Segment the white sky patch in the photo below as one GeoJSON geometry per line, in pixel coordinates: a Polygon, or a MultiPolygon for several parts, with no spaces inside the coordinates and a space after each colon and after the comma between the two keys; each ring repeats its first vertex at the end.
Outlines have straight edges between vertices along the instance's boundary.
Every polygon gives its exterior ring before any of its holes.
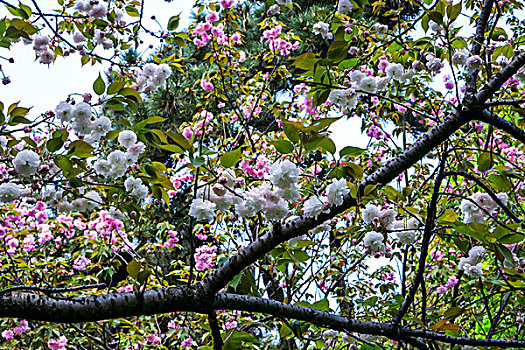
{"type": "MultiPolygon", "coordinates": [[[[13,57],[16,61],[12,64],[0,59],[5,74],[13,81],[7,85],[0,85],[0,99],[6,107],[12,103],[20,101],[20,105],[26,107],[34,107],[28,116],[32,119],[44,112],[54,109],[59,102],[65,100],[70,93],[90,93],[94,95],[92,84],[100,73],[103,77],[110,65],[106,62],[93,66],[89,63],[82,68],[78,52],[67,57],[58,57],[55,63],[48,66],[35,61],[35,55],[32,45],[17,44],[12,45],[11,50],[0,49],[0,55],[7,58],[13,57]]],[[[180,13],[180,21],[179,30],[188,26],[190,22],[190,12],[195,0],[175,1],[169,4],[162,0],[146,0],[145,4],[143,22],[145,27],[153,31],[158,31],[162,29],[155,21],[151,20],[151,16],[155,15],[157,21],[165,28],[170,17],[180,13]]],[[[39,7],[47,14],[60,7],[55,0],[38,0],[39,7]]],[[[150,43],[158,47],[158,40],[144,33],[141,37],[144,43],[139,51],[146,49],[150,43]]],[[[0,19],[6,16],[13,17],[7,11],[4,6],[0,6],[0,19]]],[[[31,2],[25,1],[26,4],[35,10],[31,2]]],[[[101,56],[107,55],[109,51],[105,52],[100,51],[101,56]]],[[[147,54],[154,50],[148,50],[147,54]]]]}

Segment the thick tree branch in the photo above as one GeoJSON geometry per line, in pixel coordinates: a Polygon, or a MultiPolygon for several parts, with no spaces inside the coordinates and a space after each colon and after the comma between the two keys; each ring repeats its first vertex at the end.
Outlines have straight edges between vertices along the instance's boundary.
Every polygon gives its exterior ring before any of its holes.
{"type": "Polygon", "coordinates": [[[524,52],[514,58],[510,63],[498,72],[490,81],[486,83],[484,87],[480,89],[476,96],[476,104],[481,105],[491,98],[501,87],[505,82],[517,73],[519,69],[525,65],[525,52],[524,52]]]}
{"type": "Polygon", "coordinates": [[[189,285],[180,287],[146,291],[142,294],[138,293],[123,293],[82,297],[66,300],[57,300],[51,297],[25,293],[16,293],[0,296],[0,317],[12,317],[45,321],[67,323],[88,322],[123,317],[182,311],[189,311],[208,314],[211,309],[236,310],[260,313],[308,322],[318,326],[342,331],[383,336],[394,340],[423,344],[415,338],[440,341],[449,344],[525,348],[525,342],[510,340],[476,339],[464,337],[454,337],[422,330],[412,329],[391,323],[368,322],[348,318],[309,308],[292,305],[268,299],[232,294],[219,294],[214,297],[207,297],[202,290],[189,285]]]}
{"type": "MultiPolygon", "coordinates": [[[[224,287],[234,276],[266,254],[281,243],[305,233],[327,220],[332,218],[350,208],[357,205],[356,199],[347,194],[342,205],[331,208],[329,213],[319,215],[317,219],[301,217],[286,221],[283,225],[275,224],[273,230],[261,237],[227,261],[201,282],[207,293],[214,294],[224,287]]],[[[423,135],[408,149],[375,171],[359,184],[359,191],[361,195],[367,185],[377,185],[381,186],[387,184],[424,157],[433,149],[449,138],[452,134],[472,118],[471,113],[458,113],[448,116],[436,126],[423,135]]]]}
{"type": "MultiPolygon", "coordinates": [[[[480,54],[485,35],[486,28],[493,6],[494,0],[484,0],[482,7],[481,12],[476,22],[476,31],[473,42],[471,48],[471,55],[478,55],[480,54]]],[[[479,72],[479,68],[470,68],[467,75],[466,80],[466,92],[467,96],[475,94],[476,90],[477,76],[479,72]]]]}
{"type": "Polygon", "coordinates": [[[203,293],[195,285],[176,288],[169,288],[154,290],[147,290],[142,293],[122,293],[98,295],[65,299],[23,292],[14,292],[0,296],[0,318],[7,317],[12,317],[61,323],[78,323],[132,316],[157,314],[178,311],[197,311],[206,314],[210,309],[206,309],[207,304],[202,297],[203,293]]]}
{"type": "Polygon", "coordinates": [[[525,131],[511,122],[504,119],[490,112],[485,110],[480,112],[476,114],[475,119],[486,123],[506,132],[518,140],[525,144],[525,131]]]}

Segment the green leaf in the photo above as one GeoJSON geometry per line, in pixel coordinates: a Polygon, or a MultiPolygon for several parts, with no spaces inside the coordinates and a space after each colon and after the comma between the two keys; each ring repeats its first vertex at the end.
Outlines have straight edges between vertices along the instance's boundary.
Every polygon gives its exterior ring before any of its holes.
{"type": "Polygon", "coordinates": [[[129,16],[134,17],[140,17],[140,14],[137,9],[133,6],[126,6],[125,9],[126,12],[129,16]]]}
{"type": "Polygon", "coordinates": [[[73,177],[80,173],[82,171],[81,170],[75,167],[74,166],[74,165],[68,157],[63,155],[59,155],[55,157],[54,162],[63,172],[64,176],[68,178],[73,177]]]}
{"type": "Polygon", "coordinates": [[[189,141],[181,134],[179,132],[173,131],[169,131],[168,133],[167,131],[167,136],[171,139],[180,147],[184,149],[190,151],[188,152],[193,153],[193,148],[189,141]]]}
{"type": "Polygon", "coordinates": [[[487,179],[490,184],[496,191],[501,192],[507,192],[511,190],[513,186],[512,187],[512,182],[509,180],[507,176],[500,174],[490,174],[487,179]]]}
{"type": "Polygon", "coordinates": [[[508,35],[504,29],[500,27],[497,27],[493,30],[491,39],[494,40],[499,40],[499,36],[503,36],[505,39],[506,40],[508,39],[508,35]]]}
{"type": "Polygon", "coordinates": [[[13,116],[15,117],[11,117],[9,123],[10,125],[25,124],[31,124],[31,121],[28,119],[22,116],[13,116]]]}
{"type": "Polygon", "coordinates": [[[169,19],[167,28],[169,31],[173,31],[177,29],[179,25],[180,17],[178,14],[177,16],[173,16],[169,19]]]}
{"type": "Polygon", "coordinates": [[[236,290],[238,285],[241,280],[242,274],[243,274],[242,272],[238,274],[227,284],[230,286],[235,290],[236,290]]]}
{"type": "Polygon", "coordinates": [[[295,58],[294,65],[296,68],[304,70],[312,70],[317,63],[318,61],[314,53],[310,52],[307,52],[295,58]]]}
{"type": "Polygon", "coordinates": [[[93,152],[96,149],[86,142],[81,140],[78,140],[74,141],[70,144],[68,150],[69,148],[68,154],[83,158],[91,157],[93,152]]]}
{"type": "Polygon", "coordinates": [[[71,178],[68,182],[68,185],[72,187],[78,188],[79,187],[83,187],[84,185],[84,183],[79,178],[73,177],[75,178],[71,178]]]}
{"type": "Polygon", "coordinates": [[[513,261],[514,260],[512,252],[508,248],[501,244],[496,244],[496,247],[499,253],[501,253],[505,259],[509,261],[513,261]]]}
{"type": "Polygon", "coordinates": [[[384,187],[383,190],[386,194],[388,199],[391,201],[396,202],[399,200],[400,194],[399,192],[392,187],[388,185],[384,187]]]}
{"type": "Polygon", "coordinates": [[[335,122],[339,120],[341,118],[323,118],[313,122],[312,125],[308,126],[304,131],[312,131],[319,132],[325,129],[335,122]]]}
{"type": "Polygon", "coordinates": [[[329,311],[329,304],[328,299],[324,298],[312,304],[312,308],[316,310],[323,311],[329,311]]]}
{"type": "Polygon", "coordinates": [[[143,270],[138,273],[136,278],[137,280],[140,284],[144,284],[147,280],[148,278],[151,274],[151,270],[147,269],[143,270]]]}
{"type": "Polygon", "coordinates": [[[285,134],[290,141],[294,143],[298,143],[300,139],[300,131],[297,126],[298,123],[291,122],[287,121],[282,121],[282,126],[285,133],[285,134]]]}
{"type": "Polygon", "coordinates": [[[30,15],[31,17],[32,12],[31,8],[29,6],[25,5],[20,2],[19,1],[19,6],[21,10],[25,13],[25,16],[22,16],[26,19],[29,19],[30,15]]]}
{"type": "Polygon", "coordinates": [[[457,316],[461,314],[465,311],[463,308],[459,307],[455,306],[457,307],[452,307],[448,309],[448,310],[444,312],[443,316],[445,319],[449,319],[457,316]]]}
{"type": "Polygon", "coordinates": [[[366,149],[364,149],[357,147],[349,146],[347,146],[340,150],[339,154],[341,158],[348,155],[351,156],[356,156],[360,155],[366,151],[366,149]]]}
{"type": "Polygon", "coordinates": [[[120,130],[111,130],[105,135],[104,139],[109,140],[113,140],[117,138],[120,133],[120,130]]]}
{"type": "Polygon", "coordinates": [[[185,153],[183,149],[176,145],[170,144],[159,144],[159,148],[160,148],[167,151],[172,153],[183,154],[185,153]]]}
{"type": "Polygon", "coordinates": [[[53,139],[48,140],[46,144],[46,147],[48,151],[52,153],[57,151],[61,149],[64,144],[63,140],[60,138],[51,138],[53,139]]]}
{"type": "Polygon", "coordinates": [[[126,84],[122,81],[116,81],[114,82],[113,82],[108,86],[107,93],[109,95],[117,94],[124,86],[126,84]]]}
{"type": "Polygon", "coordinates": [[[168,118],[164,118],[159,116],[154,116],[145,120],[148,125],[158,123],[163,122],[168,118]]]}
{"type": "Polygon", "coordinates": [[[104,93],[105,89],[105,84],[100,74],[99,74],[98,78],[95,81],[93,85],[93,89],[94,91],[97,95],[101,95],[104,93]]]}
{"type": "Polygon", "coordinates": [[[450,209],[446,209],[445,211],[438,219],[439,222],[449,223],[453,223],[458,219],[458,215],[452,210],[450,209]]]}
{"type": "Polygon", "coordinates": [[[224,345],[222,349],[225,350],[236,350],[244,348],[255,348],[253,345],[249,346],[243,346],[244,343],[257,344],[260,343],[255,336],[251,333],[245,332],[234,331],[228,338],[224,345]]]}
{"type": "Polygon", "coordinates": [[[11,110],[7,113],[13,117],[19,116],[21,117],[25,116],[29,112],[30,108],[20,107],[16,107],[11,110]]]}
{"type": "Polygon", "coordinates": [[[345,167],[349,175],[351,175],[354,179],[358,180],[362,178],[364,173],[362,168],[358,165],[354,163],[350,162],[345,162],[345,167]]]}
{"type": "Polygon", "coordinates": [[[378,297],[376,296],[372,296],[368,298],[361,304],[369,306],[374,306],[376,303],[378,299],[378,297]]]}
{"type": "Polygon", "coordinates": [[[282,154],[287,154],[291,153],[294,149],[294,146],[290,141],[286,140],[276,140],[278,141],[273,141],[272,143],[275,147],[278,152],[282,154]]]}
{"type": "MultiPolygon", "coordinates": [[[[141,103],[143,102],[141,97],[140,96],[140,95],[135,89],[131,88],[122,88],[119,92],[118,91],[119,95],[125,96],[127,98],[134,101],[135,102],[141,103]]],[[[85,57],[88,55],[84,56],[85,57]]]]}
{"type": "Polygon", "coordinates": [[[453,226],[454,226],[456,230],[467,236],[472,237],[483,243],[488,243],[486,239],[485,240],[486,231],[488,230],[483,226],[485,225],[472,223],[468,225],[465,225],[461,223],[456,222],[453,226]]]}
{"type": "Polygon", "coordinates": [[[319,143],[317,146],[317,147],[325,150],[332,154],[335,154],[336,150],[336,146],[332,139],[331,139],[328,137],[324,137],[319,143]]]}
{"type": "Polygon", "coordinates": [[[224,154],[220,157],[220,163],[223,167],[228,168],[232,167],[233,166],[240,160],[241,156],[241,150],[242,149],[238,148],[236,149],[228,152],[224,154]]]}
{"type": "Polygon", "coordinates": [[[146,125],[162,122],[166,120],[166,118],[164,118],[157,116],[155,116],[141,121],[137,123],[134,127],[134,131],[137,132],[143,129],[146,125]]]}
{"type": "Polygon", "coordinates": [[[491,153],[487,152],[483,152],[482,154],[478,156],[478,170],[482,172],[488,171],[488,170],[492,168],[494,164],[494,159],[493,161],[494,156],[491,153]]]}
{"type": "Polygon", "coordinates": [[[30,145],[31,147],[35,148],[37,147],[37,143],[34,140],[27,136],[23,137],[22,136],[22,140],[24,140],[26,144],[30,145]]]}
{"type": "Polygon", "coordinates": [[[334,41],[329,47],[328,49],[327,56],[328,59],[335,63],[337,63],[345,59],[348,53],[348,45],[346,41],[334,41]]]}
{"type": "Polygon", "coordinates": [[[458,17],[462,10],[462,3],[461,1],[454,5],[448,5],[447,8],[447,16],[450,20],[452,22],[458,17]]]}
{"type": "Polygon", "coordinates": [[[118,123],[128,127],[131,127],[131,125],[129,121],[126,119],[122,118],[117,121],[118,123]]]}
{"type": "Polygon", "coordinates": [[[105,107],[112,110],[117,111],[125,111],[126,109],[125,105],[121,102],[115,99],[110,99],[105,102],[105,107]]]}
{"type": "Polygon", "coordinates": [[[431,11],[428,15],[430,18],[432,20],[438,24],[441,25],[443,25],[443,14],[437,11],[431,11]]]}
{"type": "Polygon", "coordinates": [[[498,240],[499,243],[504,244],[512,244],[522,242],[525,238],[525,236],[522,234],[516,234],[512,233],[512,234],[507,235],[499,239],[498,240]]]}
{"type": "Polygon", "coordinates": [[[129,275],[135,279],[137,279],[139,273],[141,269],[141,264],[134,259],[129,263],[128,264],[126,269],[129,275]]]}

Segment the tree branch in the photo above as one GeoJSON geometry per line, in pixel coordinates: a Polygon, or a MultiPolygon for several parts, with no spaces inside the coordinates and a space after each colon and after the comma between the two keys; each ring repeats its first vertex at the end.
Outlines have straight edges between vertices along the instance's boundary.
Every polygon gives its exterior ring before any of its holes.
{"type": "Polygon", "coordinates": [[[525,131],[514,124],[490,112],[485,110],[486,111],[481,111],[476,115],[475,119],[486,123],[506,132],[518,140],[525,144],[525,131]]]}
{"type": "Polygon", "coordinates": [[[505,205],[504,205],[494,192],[485,184],[479,179],[473,175],[465,172],[459,171],[448,171],[443,174],[446,176],[461,176],[468,179],[473,181],[487,193],[505,212],[512,220],[518,223],[522,221],[505,205]]]}
{"type": "MultiPolygon", "coordinates": [[[[476,23],[476,31],[473,42],[471,48],[471,55],[479,55],[481,51],[482,46],[484,39],[486,27],[493,7],[494,0],[484,0],[481,11],[476,23]]],[[[467,96],[475,94],[476,90],[477,76],[479,72],[479,68],[470,68],[467,75],[466,80],[466,92],[467,96]]]]}
{"type": "Polygon", "coordinates": [[[217,320],[216,313],[215,311],[212,311],[208,312],[208,321],[210,326],[211,332],[214,342],[213,349],[216,350],[221,350],[223,347],[223,342],[221,334],[220,327],[217,320]]]}
{"type": "Polygon", "coordinates": [[[480,89],[476,96],[476,103],[480,105],[485,103],[489,99],[498,91],[505,82],[517,73],[519,69],[525,65],[525,52],[524,52],[514,58],[510,63],[498,72],[490,81],[486,83],[484,87],[480,89]]]}
{"type": "Polygon", "coordinates": [[[507,105],[518,106],[521,104],[525,103],[525,99],[517,99],[515,100],[505,100],[493,101],[484,103],[484,107],[503,106],[507,105]]]}
{"type": "MultiPolygon", "coordinates": [[[[501,340],[454,337],[422,330],[412,329],[391,323],[385,323],[362,321],[336,315],[326,312],[284,303],[268,299],[226,293],[211,297],[204,296],[204,291],[192,285],[172,288],[146,291],[142,294],[136,293],[122,293],[82,297],[66,300],[57,300],[51,297],[25,293],[13,293],[9,295],[0,296],[0,317],[12,317],[44,321],[66,323],[91,322],[105,319],[181,311],[189,311],[208,314],[210,309],[236,310],[266,314],[308,322],[318,326],[343,331],[382,336],[399,341],[409,341],[415,344],[413,339],[420,338],[439,341],[450,344],[467,345],[525,348],[525,342],[512,340],[501,340]]],[[[421,346],[421,341],[416,341],[421,346]]]]}
{"type": "Polygon", "coordinates": [[[436,216],[439,193],[439,189],[444,176],[444,169],[446,162],[446,153],[441,159],[439,167],[439,172],[435,182],[433,192],[430,203],[428,204],[427,215],[421,248],[416,275],[406,297],[394,318],[393,317],[393,322],[397,324],[401,321],[415,299],[415,296],[423,279],[428,251],[436,216]]]}
{"type": "MultiPolygon", "coordinates": [[[[317,219],[301,217],[286,221],[283,225],[279,223],[274,225],[273,230],[264,235],[232,257],[201,282],[208,294],[215,294],[229,282],[234,276],[266,254],[281,243],[305,233],[327,220],[332,218],[350,208],[357,205],[357,201],[348,194],[344,198],[343,205],[332,207],[329,213],[322,213],[317,219]]],[[[360,196],[367,185],[377,185],[382,186],[387,184],[426,155],[433,149],[449,138],[452,134],[472,118],[471,113],[462,113],[458,112],[448,116],[436,126],[423,135],[408,149],[375,171],[359,184],[359,194],[360,196]]]]}

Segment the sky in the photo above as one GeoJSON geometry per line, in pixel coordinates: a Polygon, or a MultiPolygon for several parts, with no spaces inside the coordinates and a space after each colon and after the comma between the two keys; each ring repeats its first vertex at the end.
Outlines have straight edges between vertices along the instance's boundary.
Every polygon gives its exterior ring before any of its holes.
{"type": "MultiPolygon", "coordinates": [[[[0,99],[6,106],[12,103],[20,101],[20,105],[26,107],[34,107],[29,117],[35,117],[48,110],[53,110],[59,102],[65,100],[70,93],[93,93],[92,84],[99,74],[103,76],[109,67],[108,63],[102,64],[81,66],[79,54],[75,54],[68,57],[58,57],[54,64],[46,65],[38,63],[35,59],[35,55],[31,45],[20,43],[13,45],[10,51],[0,48],[0,55],[7,58],[11,57],[15,58],[15,63],[11,64],[4,60],[0,60],[6,75],[13,81],[7,85],[0,84],[0,99]]],[[[154,30],[159,29],[159,25],[150,19],[153,14],[165,28],[170,17],[181,13],[180,27],[187,27],[189,23],[189,16],[194,0],[177,0],[167,4],[164,0],[145,0],[144,25],[154,30]]],[[[46,12],[59,7],[56,0],[38,0],[39,7],[46,12]]],[[[155,43],[149,35],[145,35],[140,38],[145,41],[143,48],[147,48],[150,43],[155,43]]],[[[0,19],[8,14],[2,4],[0,8],[0,19]]],[[[30,1],[23,2],[32,7],[30,1]]]]}

